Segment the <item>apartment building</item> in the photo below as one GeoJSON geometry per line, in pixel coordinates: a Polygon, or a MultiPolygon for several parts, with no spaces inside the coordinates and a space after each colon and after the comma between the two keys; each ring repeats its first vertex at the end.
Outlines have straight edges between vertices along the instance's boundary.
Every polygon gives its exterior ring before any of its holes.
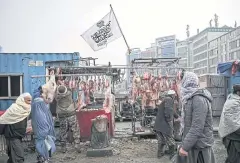
{"type": "Polygon", "coordinates": [[[176,44],[176,48],[177,50],[176,55],[177,57],[181,57],[180,62],[179,60],[179,65],[183,67],[187,67],[188,65],[188,41],[186,40],[182,41],[178,41],[176,44]]]}
{"type": "Polygon", "coordinates": [[[208,44],[209,66],[209,73],[217,73],[217,64],[221,62],[232,61],[238,59],[240,59],[240,27],[237,28],[209,42],[208,44]]]}
{"type": "Polygon", "coordinates": [[[194,68],[193,70],[196,74],[201,75],[199,74],[204,74],[209,72],[209,66],[210,62],[208,52],[208,46],[209,42],[221,36],[222,35],[227,33],[233,30],[233,28],[225,26],[224,26],[220,28],[211,27],[207,28],[199,33],[200,34],[195,35],[191,42],[192,44],[192,52],[193,68],[194,68]]]}
{"type": "Polygon", "coordinates": [[[192,45],[191,40],[193,38],[189,38],[191,39],[181,41],[178,41],[176,44],[176,56],[182,58],[179,61],[179,66],[182,67],[192,67],[192,45]]]}
{"type": "Polygon", "coordinates": [[[175,57],[176,55],[176,41],[177,43],[176,36],[174,35],[170,35],[168,36],[160,37],[155,39],[156,50],[156,54],[157,56],[155,57],[175,57]]]}

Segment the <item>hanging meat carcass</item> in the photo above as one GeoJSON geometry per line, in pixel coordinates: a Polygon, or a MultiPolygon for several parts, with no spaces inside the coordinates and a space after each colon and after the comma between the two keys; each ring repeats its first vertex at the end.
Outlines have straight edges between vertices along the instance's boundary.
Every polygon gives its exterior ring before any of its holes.
{"type": "Polygon", "coordinates": [[[111,112],[111,108],[113,105],[113,100],[111,94],[111,90],[110,81],[108,80],[107,79],[105,85],[104,83],[105,87],[105,91],[106,89],[105,94],[105,99],[103,105],[103,107],[106,113],[110,113],[111,112]]]}
{"type": "Polygon", "coordinates": [[[58,75],[57,79],[62,81],[63,79],[62,73],[62,69],[61,68],[57,68],[56,73],[56,75],[58,75]]]}
{"type": "Polygon", "coordinates": [[[155,101],[157,101],[159,96],[158,87],[157,81],[156,80],[153,84],[152,89],[152,94],[153,92],[152,97],[155,101]]]}
{"type": "Polygon", "coordinates": [[[48,82],[42,86],[43,94],[44,98],[48,100],[50,102],[52,102],[54,98],[57,85],[55,79],[54,71],[51,71],[50,74],[50,78],[48,82]]]}
{"type": "Polygon", "coordinates": [[[76,82],[74,77],[71,77],[70,81],[69,82],[69,87],[70,89],[74,89],[76,86],[76,82]]]}
{"type": "Polygon", "coordinates": [[[150,88],[148,83],[144,83],[143,85],[142,92],[142,103],[143,109],[145,109],[147,97],[146,96],[147,89],[148,91],[149,89],[150,88]]]}
{"type": "Polygon", "coordinates": [[[87,93],[85,92],[87,91],[86,88],[87,90],[86,86],[86,82],[85,81],[81,81],[80,86],[80,90],[78,96],[78,107],[81,108],[82,108],[82,107],[87,105],[87,99],[86,101],[87,96],[86,98],[87,93]]]}
{"type": "Polygon", "coordinates": [[[178,92],[178,88],[177,81],[174,79],[172,82],[172,84],[171,89],[175,91],[176,92],[178,92]]]}
{"type": "Polygon", "coordinates": [[[160,88],[162,92],[168,91],[169,89],[169,85],[168,80],[166,76],[165,76],[161,78],[160,83],[160,88]]]}
{"type": "Polygon", "coordinates": [[[86,85],[86,89],[84,93],[85,97],[85,102],[86,104],[90,104],[90,93],[89,84],[87,83],[86,85]]]}
{"type": "Polygon", "coordinates": [[[135,77],[134,75],[133,82],[132,93],[132,97],[133,101],[135,101],[137,97],[139,94],[139,93],[141,86],[141,81],[140,77],[136,75],[135,77]]]}
{"type": "Polygon", "coordinates": [[[151,76],[151,74],[147,72],[145,72],[143,76],[143,80],[149,80],[151,76]]]}

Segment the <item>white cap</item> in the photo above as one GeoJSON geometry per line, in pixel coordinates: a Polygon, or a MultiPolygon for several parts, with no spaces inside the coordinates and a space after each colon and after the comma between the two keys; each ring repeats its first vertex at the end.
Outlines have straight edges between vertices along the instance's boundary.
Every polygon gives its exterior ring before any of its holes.
{"type": "Polygon", "coordinates": [[[169,95],[173,95],[177,93],[173,90],[170,90],[166,93],[169,95]]]}

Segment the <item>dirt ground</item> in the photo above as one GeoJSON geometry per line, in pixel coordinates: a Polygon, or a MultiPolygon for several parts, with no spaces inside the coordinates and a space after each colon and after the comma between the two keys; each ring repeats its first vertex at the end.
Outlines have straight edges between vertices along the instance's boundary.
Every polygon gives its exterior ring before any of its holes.
{"type": "MultiPolygon", "coordinates": [[[[163,159],[157,159],[156,157],[157,145],[157,140],[153,139],[143,139],[139,141],[133,141],[127,138],[122,138],[124,139],[113,139],[111,145],[112,146],[114,150],[114,154],[112,157],[96,158],[90,158],[86,157],[86,154],[87,146],[85,146],[82,153],[81,154],[77,154],[73,149],[69,149],[69,150],[66,154],[62,154],[58,152],[53,156],[52,161],[54,163],[68,162],[69,163],[77,163],[81,162],[88,163],[131,163],[129,162],[136,163],[171,163],[169,160],[167,155],[162,158],[163,159]]],[[[224,163],[225,159],[225,153],[226,153],[219,139],[218,138],[215,142],[214,150],[217,163],[224,163]]],[[[35,162],[36,158],[36,154],[27,154],[27,158],[26,163],[31,163],[35,162]]]]}
{"type": "MultiPolygon", "coordinates": [[[[88,163],[141,163],[171,163],[169,160],[167,155],[160,159],[156,159],[157,143],[157,139],[144,139],[138,140],[134,139],[132,140],[128,133],[131,129],[131,123],[118,123],[116,129],[116,138],[112,139],[111,144],[111,148],[112,146],[114,154],[112,157],[96,158],[90,158],[86,157],[86,153],[88,145],[88,143],[82,144],[82,153],[78,154],[70,147],[67,153],[63,154],[59,152],[56,152],[53,157],[52,160],[53,163],[59,163],[63,162],[72,163],[77,163],[81,162],[88,163]]],[[[217,163],[224,163],[226,155],[226,152],[219,138],[215,139],[214,151],[217,163]]],[[[26,153],[26,163],[32,163],[36,162],[36,153],[26,153]]]]}

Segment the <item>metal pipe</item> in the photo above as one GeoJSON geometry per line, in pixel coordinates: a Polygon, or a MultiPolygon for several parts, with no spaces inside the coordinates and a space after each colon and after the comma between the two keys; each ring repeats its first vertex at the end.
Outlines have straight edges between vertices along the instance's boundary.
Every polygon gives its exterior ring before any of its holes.
{"type": "MultiPolygon", "coordinates": [[[[95,76],[106,75],[107,76],[118,75],[118,73],[110,73],[109,75],[106,73],[92,73],[90,74],[67,74],[57,75],[53,75],[54,76],[58,77],[59,76],[65,77],[80,76],[95,76]]],[[[35,78],[46,77],[51,77],[52,75],[33,75],[32,77],[31,75],[31,78],[35,78]]]]}
{"type": "Polygon", "coordinates": [[[193,67],[170,67],[162,66],[144,67],[140,66],[142,67],[136,67],[132,66],[134,67],[129,66],[121,67],[120,66],[116,67],[106,67],[108,66],[104,67],[90,66],[80,66],[76,67],[62,67],[62,69],[68,68],[77,69],[77,68],[82,69],[161,69],[159,68],[164,69],[193,69],[193,67]]]}
{"type": "Polygon", "coordinates": [[[159,57],[157,58],[136,58],[133,60],[160,60],[162,59],[165,60],[163,59],[168,60],[166,59],[171,60],[181,59],[181,57],[159,57]]]}

